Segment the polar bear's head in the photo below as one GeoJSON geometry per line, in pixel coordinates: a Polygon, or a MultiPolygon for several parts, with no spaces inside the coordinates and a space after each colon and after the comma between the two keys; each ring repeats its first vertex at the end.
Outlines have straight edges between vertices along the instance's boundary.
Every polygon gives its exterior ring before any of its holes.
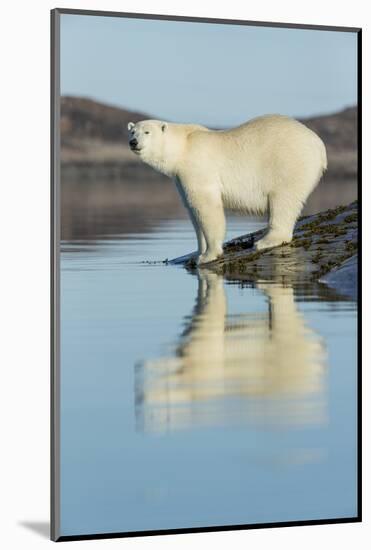
{"type": "Polygon", "coordinates": [[[158,120],[146,120],[135,123],[131,122],[128,125],[128,139],[130,148],[136,155],[140,156],[141,160],[156,169],[168,175],[172,174],[172,165],[175,159],[175,154],[176,142],[173,135],[172,129],[172,125],[166,122],[158,120]]]}
{"type": "Polygon", "coordinates": [[[132,151],[137,154],[145,154],[143,153],[151,154],[151,151],[157,151],[160,144],[163,140],[162,134],[167,130],[167,123],[156,120],[146,120],[137,123],[129,122],[128,126],[129,136],[129,145],[132,151]]]}

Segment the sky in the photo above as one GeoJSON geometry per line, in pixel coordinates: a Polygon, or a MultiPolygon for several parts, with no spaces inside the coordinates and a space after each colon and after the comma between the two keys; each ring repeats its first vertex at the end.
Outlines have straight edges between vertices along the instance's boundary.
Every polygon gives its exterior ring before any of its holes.
{"type": "Polygon", "coordinates": [[[152,117],[180,123],[198,123],[211,126],[222,127],[241,123],[253,117],[269,113],[278,113],[296,117],[304,117],[335,112],[357,103],[357,33],[300,29],[290,29],[173,21],[162,21],[65,14],[61,16],[61,94],[87,97],[109,104],[146,113],[152,117]]]}

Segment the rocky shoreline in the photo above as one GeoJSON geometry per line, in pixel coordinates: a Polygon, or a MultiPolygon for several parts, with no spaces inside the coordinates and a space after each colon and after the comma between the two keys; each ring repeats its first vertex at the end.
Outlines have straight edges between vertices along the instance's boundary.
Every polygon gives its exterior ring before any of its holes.
{"type": "MultiPolygon", "coordinates": [[[[229,279],[254,282],[263,280],[286,284],[317,282],[326,284],[338,292],[352,299],[357,298],[358,205],[355,201],[346,206],[340,206],[314,215],[301,217],[297,222],[292,242],[278,247],[259,251],[254,248],[254,242],[264,234],[264,230],[241,236],[225,243],[223,256],[217,260],[206,265],[203,269],[208,269],[229,279]]],[[[169,261],[170,264],[184,264],[187,269],[195,269],[194,253],[169,261]]]]}

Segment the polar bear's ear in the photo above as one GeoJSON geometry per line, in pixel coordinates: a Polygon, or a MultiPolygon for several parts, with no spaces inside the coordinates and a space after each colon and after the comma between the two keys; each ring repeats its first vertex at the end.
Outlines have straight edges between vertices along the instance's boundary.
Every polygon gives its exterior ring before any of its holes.
{"type": "Polygon", "coordinates": [[[129,131],[131,131],[135,125],[133,122],[129,122],[127,127],[129,131]]]}
{"type": "Polygon", "coordinates": [[[165,131],[167,127],[167,125],[165,122],[164,125],[163,123],[161,127],[162,131],[162,132],[166,132],[165,131]]]}

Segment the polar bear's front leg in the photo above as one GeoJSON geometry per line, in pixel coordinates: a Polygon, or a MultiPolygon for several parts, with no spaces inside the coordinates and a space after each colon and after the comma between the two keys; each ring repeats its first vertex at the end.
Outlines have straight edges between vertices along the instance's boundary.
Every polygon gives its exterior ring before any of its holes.
{"type": "Polygon", "coordinates": [[[213,261],[223,254],[223,243],[226,228],[224,211],[221,196],[217,196],[213,193],[204,193],[197,196],[196,205],[193,200],[192,210],[196,223],[200,229],[206,241],[206,250],[201,253],[196,261],[198,265],[204,264],[213,261]]]}
{"type": "Polygon", "coordinates": [[[198,246],[198,256],[199,256],[206,252],[207,248],[207,245],[206,240],[201,227],[199,223],[198,222],[197,218],[194,214],[193,209],[188,206],[187,205],[188,212],[193,226],[196,234],[198,246]]]}

